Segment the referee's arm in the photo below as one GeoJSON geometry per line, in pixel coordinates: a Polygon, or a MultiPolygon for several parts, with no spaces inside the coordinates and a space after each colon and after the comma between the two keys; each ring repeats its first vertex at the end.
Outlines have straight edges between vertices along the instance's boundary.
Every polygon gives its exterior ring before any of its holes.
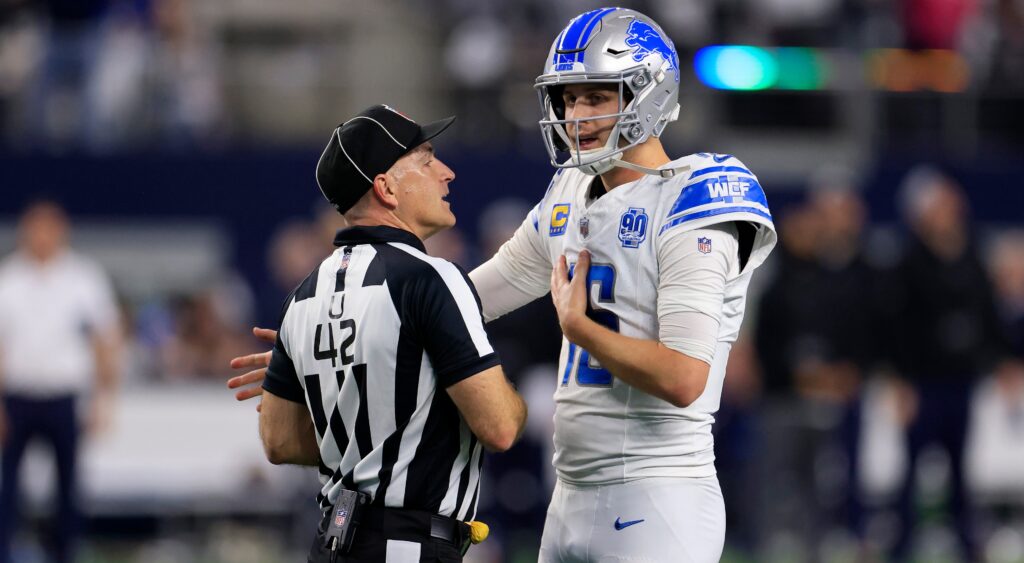
{"type": "Polygon", "coordinates": [[[315,430],[302,390],[295,375],[293,363],[285,350],[279,334],[273,350],[264,389],[259,419],[259,430],[266,457],[273,465],[286,464],[317,466],[320,460],[315,430]]]}
{"type": "Polygon", "coordinates": [[[439,274],[422,276],[413,287],[411,296],[404,301],[410,307],[409,316],[421,336],[425,350],[430,357],[437,376],[438,387],[446,390],[472,432],[489,451],[507,451],[522,434],[527,414],[526,404],[505,376],[498,357],[490,344],[484,325],[479,299],[467,275],[453,263],[440,266],[434,265],[439,274]]]}
{"type": "Polygon", "coordinates": [[[513,388],[503,373],[501,366],[494,366],[450,386],[447,391],[473,433],[488,450],[499,452],[507,451],[519,438],[524,428],[527,414],[527,407],[521,396],[513,388]]]}
{"type": "Polygon", "coordinates": [[[270,392],[263,393],[259,427],[260,435],[268,461],[274,465],[286,464],[316,466],[319,464],[319,450],[316,440],[315,430],[306,405],[294,402],[277,396],[270,392]]]}

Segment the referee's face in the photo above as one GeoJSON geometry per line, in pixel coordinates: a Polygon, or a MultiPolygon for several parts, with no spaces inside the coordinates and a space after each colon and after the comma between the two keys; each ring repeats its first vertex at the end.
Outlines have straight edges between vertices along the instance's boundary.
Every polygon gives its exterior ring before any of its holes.
{"type": "Polygon", "coordinates": [[[446,199],[449,193],[449,184],[456,176],[451,169],[437,158],[430,143],[424,143],[400,159],[389,171],[396,181],[398,205],[395,212],[413,231],[422,241],[440,231],[455,225],[456,220],[446,199]]]}

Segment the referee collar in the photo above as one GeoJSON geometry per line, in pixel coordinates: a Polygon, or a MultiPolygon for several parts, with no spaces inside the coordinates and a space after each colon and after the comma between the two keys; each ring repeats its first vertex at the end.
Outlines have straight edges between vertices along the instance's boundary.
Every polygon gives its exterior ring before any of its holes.
{"type": "Polygon", "coordinates": [[[388,226],[353,226],[338,231],[333,244],[338,247],[350,245],[384,243],[394,242],[406,244],[426,253],[423,243],[418,237],[408,231],[388,226]]]}

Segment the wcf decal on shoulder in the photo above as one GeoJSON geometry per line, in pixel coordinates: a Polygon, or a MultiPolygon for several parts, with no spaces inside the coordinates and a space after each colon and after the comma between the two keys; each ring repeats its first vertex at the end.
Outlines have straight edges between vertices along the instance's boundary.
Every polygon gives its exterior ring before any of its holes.
{"type": "Polygon", "coordinates": [[[722,176],[716,181],[708,181],[706,184],[711,198],[738,197],[745,197],[751,185],[751,182],[740,180],[729,180],[727,176],[722,176]]]}

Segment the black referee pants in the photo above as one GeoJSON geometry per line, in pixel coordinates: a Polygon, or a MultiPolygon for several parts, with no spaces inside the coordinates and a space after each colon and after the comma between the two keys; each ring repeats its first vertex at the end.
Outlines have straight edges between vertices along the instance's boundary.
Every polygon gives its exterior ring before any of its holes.
{"type": "MultiPolygon", "coordinates": [[[[445,518],[452,527],[449,531],[450,539],[442,539],[431,535],[432,518],[438,518],[420,511],[396,509],[382,509],[373,505],[366,508],[349,553],[337,556],[336,563],[462,563],[461,546],[468,533],[468,526],[445,518]]],[[[309,555],[308,563],[331,563],[331,552],[325,548],[322,534],[319,530],[309,555]]],[[[321,530],[326,529],[326,519],[321,524],[321,530]]]]}

